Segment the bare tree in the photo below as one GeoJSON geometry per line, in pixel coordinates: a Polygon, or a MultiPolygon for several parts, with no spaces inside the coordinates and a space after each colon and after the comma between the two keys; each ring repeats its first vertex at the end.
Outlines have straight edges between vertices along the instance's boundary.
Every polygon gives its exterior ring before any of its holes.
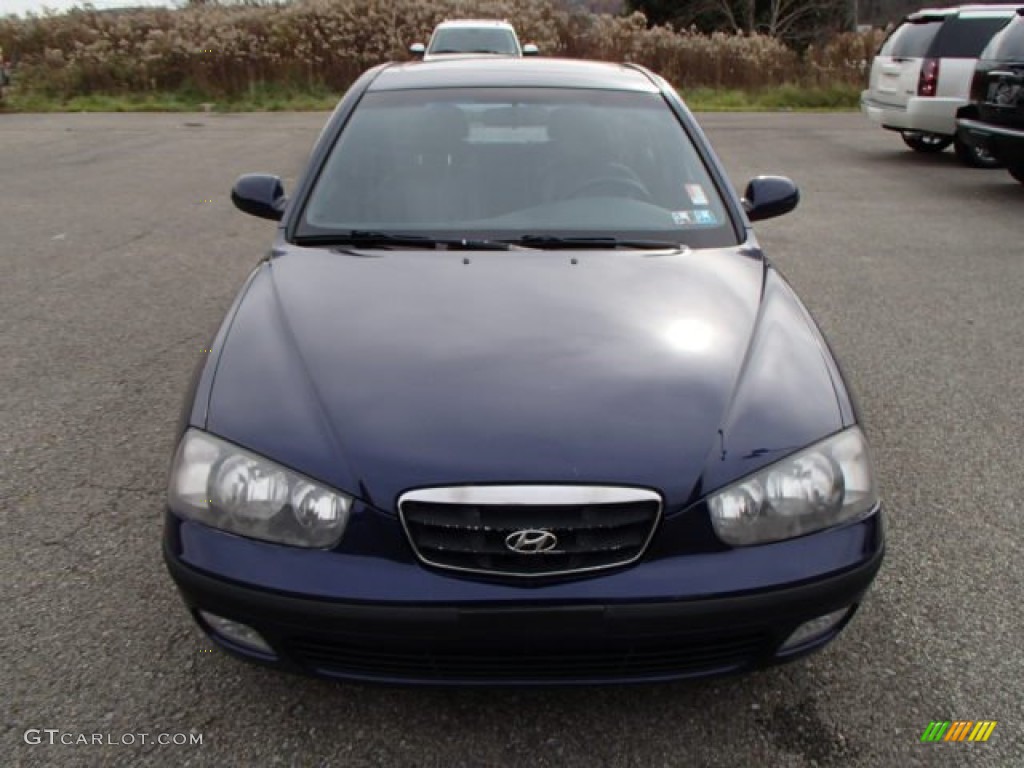
{"type": "Polygon", "coordinates": [[[843,7],[845,3],[834,0],[768,0],[768,9],[763,23],[760,30],[774,37],[787,38],[792,38],[798,27],[809,21],[820,20],[843,7]]]}
{"type": "Polygon", "coordinates": [[[750,33],[755,30],[756,20],[756,5],[755,0],[714,0],[709,5],[719,11],[725,18],[732,31],[739,33],[750,33]]]}
{"type": "Polygon", "coordinates": [[[807,42],[818,36],[832,33],[848,24],[850,0],[685,0],[678,2],[631,0],[628,7],[644,11],[652,23],[671,23],[682,28],[694,25],[703,31],[725,30],[742,34],[762,33],[797,43],[807,42]]]}

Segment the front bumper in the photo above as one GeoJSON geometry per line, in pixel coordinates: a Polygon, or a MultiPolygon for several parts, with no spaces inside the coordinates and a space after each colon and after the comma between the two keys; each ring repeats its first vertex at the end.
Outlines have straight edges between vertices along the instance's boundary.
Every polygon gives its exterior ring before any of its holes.
{"type": "Polygon", "coordinates": [[[957,118],[958,135],[961,140],[970,145],[985,150],[1002,163],[1009,165],[1024,164],[1024,131],[968,118],[957,118]]]}
{"type": "Polygon", "coordinates": [[[887,104],[871,99],[866,90],[861,95],[861,110],[872,121],[888,129],[952,136],[956,133],[956,111],[967,103],[964,99],[935,97],[924,98],[910,97],[905,107],[887,104]]]}
{"type": "Polygon", "coordinates": [[[448,685],[543,685],[664,681],[735,673],[790,660],[821,648],[838,634],[860,603],[882,562],[884,547],[880,512],[854,525],[797,540],[798,547],[821,548],[855,558],[855,563],[820,576],[760,590],[715,594],[705,584],[692,586],[688,596],[684,585],[671,585],[677,599],[666,599],[666,578],[684,573],[678,566],[641,563],[614,574],[544,587],[512,587],[434,573],[414,563],[422,589],[410,594],[401,574],[392,581],[390,600],[346,600],[296,595],[230,580],[187,564],[171,519],[164,549],[166,564],[192,614],[219,646],[245,658],[319,676],[388,683],[448,685]],[[253,652],[210,630],[198,615],[202,610],[255,628],[273,649],[273,656],[253,652]],[[836,627],[780,654],[779,648],[802,623],[846,607],[851,611],[836,627]]]}

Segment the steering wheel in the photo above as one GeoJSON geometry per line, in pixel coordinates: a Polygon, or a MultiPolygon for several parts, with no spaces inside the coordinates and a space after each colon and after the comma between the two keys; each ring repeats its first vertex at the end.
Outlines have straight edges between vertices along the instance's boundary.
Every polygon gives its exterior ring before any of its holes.
{"type": "Polygon", "coordinates": [[[653,199],[648,189],[630,168],[617,163],[607,165],[610,175],[591,178],[567,194],[562,197],[564,199],[605,194],[612,196],[621,196],[653,204],[653,199]]]}

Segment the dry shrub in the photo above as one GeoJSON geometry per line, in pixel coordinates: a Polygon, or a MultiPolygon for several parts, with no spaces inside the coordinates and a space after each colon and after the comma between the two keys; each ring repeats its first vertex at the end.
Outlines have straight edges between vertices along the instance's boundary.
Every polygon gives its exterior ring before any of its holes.
{"type": "Polygon", "coordinates": [[[104,12],[88,9],[21,20],[10,17],[0,20],[0,46],[18,61],[21,86],[63,97],[85,94],[191,90],[213,97],[235,97],[262,85],[343,90],[366,68],[383,61],[408,59],[407,44],[426,40],[437,21],[455,16],[505,18],[514,24],[524,41],[534,42],[548,55],[635,62],[648,66],[679,87],[756,88],[784,83],[859,82],[876,44],[865,36],[847,35],[803,58],[773,38],[716,33],[710,36],[662,27],[648,28],[642,13],[620,18],[571,9],[549,0],[301,0],[283,5],[208,5],[175,10],[104,12]]]}
{"type": "Polygon", "coordinates": [[[826,85],[838,83],[849,84],[859,84],[866,83],[872,60],[880,47],[886,32],[880,29],[874,29],[866,32],[851,32],[840,34],[823,47],[817,48],[812,46],[805,52],[806,76],[817,85],[826,85]]]}

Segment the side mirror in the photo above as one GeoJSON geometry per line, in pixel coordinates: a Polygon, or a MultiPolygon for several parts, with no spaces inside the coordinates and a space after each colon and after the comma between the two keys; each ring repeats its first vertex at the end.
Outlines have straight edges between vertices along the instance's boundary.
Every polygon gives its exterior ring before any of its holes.
{"type": "Polygon", "coordinates": [[[795,183],[786,177],[774,176],[760,176],[753,179],[748,183],[742,202],[748,217],[752,222],[776,217],[787,213],[793,210],[799,202],[800,196],[799,191],[795,183]]]}
{"type": "Polygon", "coordinates": [[[238,178],[232,188],[231,199],[237,209],[254,216],[277,221],[281,219],[287,202],[280,177],[264,174],[247,174],[238,178]]]}
{"type": "Polygon", "coordinates": [[[422,43],[414,43],[409,46],[409,52],[415,56],[422,56],[425,52],[425,45],[422,43]]]}
{"type": "Polygon", "coordinates": [[[529,43],[522,46],[522,52],[524,56],[534,56],[539,55],[539,49],[535,44],[529,43]]]}

